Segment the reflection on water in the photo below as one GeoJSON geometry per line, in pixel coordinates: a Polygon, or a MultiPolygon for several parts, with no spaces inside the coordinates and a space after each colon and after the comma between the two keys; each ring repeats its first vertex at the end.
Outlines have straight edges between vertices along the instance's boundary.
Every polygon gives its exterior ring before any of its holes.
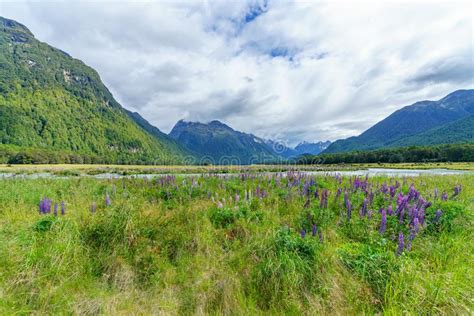
{"type": "MultiPolygon", "coordinates": [[[[343,176],[366,176],[364,175],[375,176],[402,177],[414,177],[422,175],[470,175],[474,174],[473,171],[438,169],[399,169],[377,168],[370,168],[365,170],[343,171],[301,171],[301,173],[312,175],[332,175],[339,174],[343,176]]],[[[110,173],[105,173],[94,175],[66,176],[49,173],[25,173],[21,174],[9,173],[0,173],[0,179],[37,179],[41,178],[62,179],[67,179],[79,177],[86,177],[100,179],[114,179],[127,178],[148,179],[165,176],[170,174],[147,174],[125,175],[110,173]]],[[[238,176],[240,173],[188,173],[184,174],[171,174],[177,176],[185,176],[189,177],[194,176],[209,175],[227,177],[238,176]]],[[[268,175],[277,174],[282,174],[283,176],[288,172],[257,172],[252,174],[268,175]]]]}

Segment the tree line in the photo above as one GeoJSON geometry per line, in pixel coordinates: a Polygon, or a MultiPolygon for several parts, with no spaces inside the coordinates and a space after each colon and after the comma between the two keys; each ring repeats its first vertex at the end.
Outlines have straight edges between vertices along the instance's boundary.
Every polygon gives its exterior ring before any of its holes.
{"type": "Polygon", "coordinates": [[[375,150],[371,151],[356,151],[330,154],[310,155],[305,155],[295,160],[299,164],[325,164],[348,163],[377,163],[432,162],[474,162],[474,143],[467,144],[454,144],[430,146],[415,146],[375,150]]]}

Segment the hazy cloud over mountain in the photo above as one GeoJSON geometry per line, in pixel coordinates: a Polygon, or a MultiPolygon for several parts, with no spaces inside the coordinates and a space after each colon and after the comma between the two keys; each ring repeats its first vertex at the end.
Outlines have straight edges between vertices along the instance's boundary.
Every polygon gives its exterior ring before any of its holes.
{"type": "Polygon", "coordinates": [[[473,4],[469,1],[401,1],[327,2],[249,1],[124,2],[62,1],[32,2],[1,1],[0,15],[22,22],[41,40],[68,52],[98,70],[103,80],[124,107],[137,111],[167,133],[179,119],[207,121],[218,118],[236,129],[268,138],[283,139],[293,144],[305,139],[310,141],[341,138],[358,134],[399,107],[423,99],[436,99],[458,89],[474,87],[474,27],[473,4]]]}

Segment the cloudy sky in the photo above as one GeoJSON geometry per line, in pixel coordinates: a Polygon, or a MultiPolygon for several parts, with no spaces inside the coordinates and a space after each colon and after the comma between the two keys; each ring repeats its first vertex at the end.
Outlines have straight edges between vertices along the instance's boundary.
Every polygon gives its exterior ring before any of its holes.
{"type": "Polygon", "coordinates": [[[205,121],[220,119],[236,129],[293,144],[302,141],[331,140],[356,135],[400,107],[425,99],[438,99],[457,89],[474,87],[474,9],[471,1],[308,1],[304,2],[274,1],[101,1],[33,1],[25,2],[1,0],[0,15],[23,23],[41,40],[61,49],[96,69],[119,102],[125,107],[137,111],[163,131],[168,133],[178,119],[205,121]]]}

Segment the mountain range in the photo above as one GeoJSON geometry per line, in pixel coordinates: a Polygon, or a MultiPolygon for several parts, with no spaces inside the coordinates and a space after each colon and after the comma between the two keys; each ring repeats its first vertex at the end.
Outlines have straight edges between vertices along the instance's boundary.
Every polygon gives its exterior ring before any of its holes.
{"type": "Polygon", "coordinates": [[[473,136],[474,126],[472,116],[474,112],[474,90],[458,90],[437,101],[421,101],[399,109],[358,136],[336,141],[329,146],[323,153],[347,152],[358,150],[367,150],[414,145],[427,145],[440,144],[474,142],[473,136]]]}
{"type": "Polygon", "coordinates": [[[249,164],[259,162],[270,162],[275,161],[280,157],[267,146],[264,140],[253,135],[237,131],[222,122],[215,120],[208,123],[192,122],[188,122],[181,120],[176,123],[169,135],[169,136],[177,141],[194,154],[200,161],[215,164],[249,164]]]}
{"type": "Polygon", "coordinates": [[[0,162],[33,162],[154,163],[158,164],[192,162],[222,164],[275,162],[279,160],[295,158],[304,154],[332,153],[393,147],[453,143],[472,143],[474,126],[474,90],[458,90],[437,101],[422,101],[400,109],[358,136],[334,142],[302,142],[293,148],[274,140],[263,139],[252,134],[238,131],[217,120],[207,123],[178,121],[168,135],[151,124],[137,112],[128,111],[116,101],[95,70],[61,50],[38,41],[26,27],[18,22],[0,17],[0,162]]]}
{"type": "Polygon", "coordinates": [[[299,144],[294,148],[286,146],[281,142],[273,140],[266,140],[252,134],[240,132],[217,120],[214,120],[208,123],[194,122],[188,122],[180,119],[176,124],[171,131],[169,136],[174,139],[201,160],[206,159],[210,162],[219,163],[219,161],[228,161],[231,157],[243,164],[255,162],[273,162],[284,159],[295,158],[303,154],[318,154],[330,145],[330,141],[313,143],[303,142],[299,144]]]}

